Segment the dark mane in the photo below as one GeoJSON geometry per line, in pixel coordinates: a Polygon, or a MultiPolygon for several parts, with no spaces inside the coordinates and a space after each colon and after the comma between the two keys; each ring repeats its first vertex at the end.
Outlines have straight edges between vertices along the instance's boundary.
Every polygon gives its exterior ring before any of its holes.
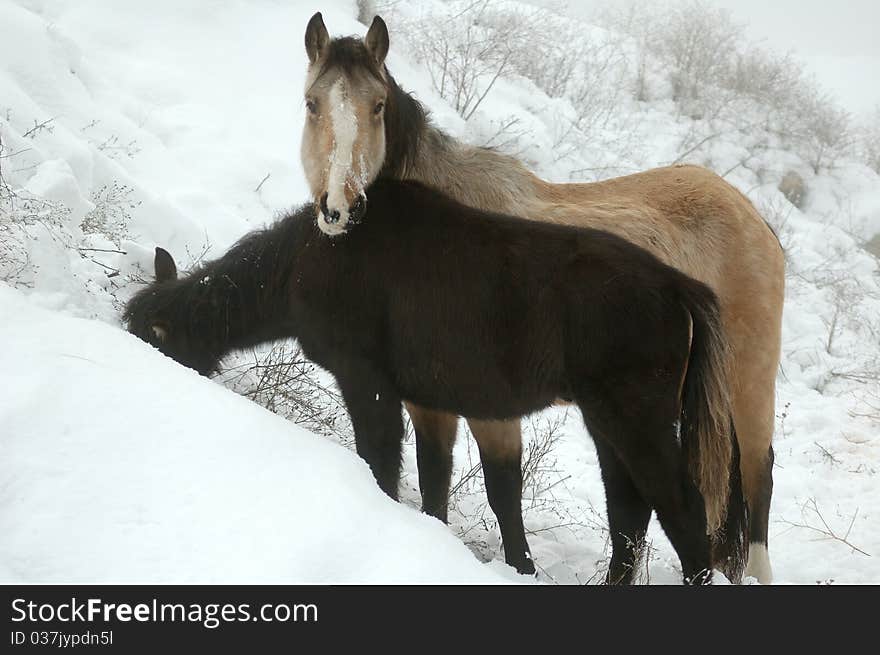
{"type": "Polygon", "coordinates": [[[132,332],[150,343],[155,339],[148,325],[140,322],[147,317],[160,317],[161,322],[184,332],[176,337],[183,340],[187,351],[167,354],[204,374],[214,372],[222,357],[231,351],[287,337],[289,332],[282,325],[286,312],[277,299],[285,297],[290,282],[293,262],[289,254],[315,231],[315,207],[310,204],[291,211],[270,227],[249,233],[240,240],[221,258],[202,264],[183,278],[156,283],[136,294],[127,304],[123,317],[132,332]]]}
{"type": "Polygon", "coordinates": [[[386,152],[384,165],[379,177],[403,178],[419,154],[422,138],[429,124],[428,112],[413,96],[402,89],[386,69],[388,94],[384,119],[386,140],[386,152]]]}
{"type": "Polygon", "coordinates": [[[330,41],[322,58],[321,68],[315,79],[317,80],[329,71],[337,68],[349,76],[362,70],[379,81],[384,83],[383,72],[373,58],[368,52],[361,39],[349,36],[336,38],[330,41]]]}

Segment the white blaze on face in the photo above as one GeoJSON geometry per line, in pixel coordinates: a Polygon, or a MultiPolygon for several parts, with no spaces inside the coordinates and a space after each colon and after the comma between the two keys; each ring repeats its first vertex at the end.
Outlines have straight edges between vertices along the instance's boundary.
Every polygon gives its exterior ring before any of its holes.
{"type": "Polygon", "coordinates": [[[360,179],[363,174],[355,176],[353,170],[353,152],[358,130],[357,117],[351,100],[345,90],[343,78],[335,80],[329,92],[329,115],[333,137],[327,183],[327,207],[331,214],[335,211],[340,212],[338,221],[328,222],[322,210],[319,214],[318,224],[321,230],[329,235],[336,235],[344,232],[349,221],[349,204],[345,195],[345,187],[349,179],[360,179]]]}

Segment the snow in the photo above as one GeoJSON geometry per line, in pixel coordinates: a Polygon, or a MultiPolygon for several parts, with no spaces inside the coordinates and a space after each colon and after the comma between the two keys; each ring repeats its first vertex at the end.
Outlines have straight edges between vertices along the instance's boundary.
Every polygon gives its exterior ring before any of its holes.
{"type": "Polygon", "coordinates": [[[367,466],[355,454],[307,432],[168,359],[144,343],[113,326],[41,309],[19,292],[0,287],[4,315],[16,317],[0,326],[0,340],[16,345],[0,352],[4,392],[0,405],[0,422],[4,427],[0,503],[0,582],[286,583],[449,583],[502,583],[513,574],[481,565],[453,534],[438,522],[381,495],[367,466]]]}
{"type": "MultiPolygon", "coordinates": [[[[50,202],[22,241],[32,264],[10,287],[0,282],[0,446],[0,581],[57,582],[496,582],[516,579],[504,564],[499,532],[478,478],[467,474],[478,461],[473,439],[459,438],[449,528],[420,515],[414,443],[405,443],[400,505],[385,499],[345,439],[312,435],[224,388],[175,365],[119,329],[120,305],[152,275],[153,247],[161,244],[185,268],[203,256],[216,257],[244,233],[309,197],[298,154],[305,109],[302,93],[307,62],[301,36],[315,7],[271,0],[225,3],[122,0],[109,6],[96,0],[0,0],[0,138],[11,157],[0,160],[4,179],[24,197],[50,202]]],[[[726,177],[751,198],[780,233],[788,263],[782,366],[778,377],[775,484],[770,526],[770,560],[777,583],[880,583],[880,440],[877,378],[866,374],[880,370],[880,266],[860,245],[880,232],[880,177],[853,160],[816,175],[804,161],[772,144],[747,166],[736,168],[726,177]],[[799,171],[810,190],[803,209],[795,209],[775,188],[788,169],[799,171]]],[[[430,107],[433,120],[462,141],[483,142],[512,116],[524,132],[511,148],[548,180],[597,179],[671,162],[689,125],[676,118],[668,100],[623,103],[585,146],[560,158],[553,145],[559,121],[573,114],[569,100],[549,97],[526,79],[502,79],[467,123],[432,90],[429,76],[407,47],[401,20],[442,3],[423,0],[393,5],[400,15],[384,14],[392,41],[387,63],[398,82],[430,107]]],[[[540,449],[542,435],[554,434],[552,448],[526,486],[523,505],[533,556],[543,582],[596,582],[610,556],[602,486],[594,449],[575,409],[556,408],[523,420],[529,450],[540,449]]],[[[656,523],[652,523],[646,579],[653,583],[680,583],[677,558],[656,523]]],[[[320,7],[331,35],[363,34],[354,3],[334,0],[320,7]]],[[[738,162],[743,148],[736,135],[717,140],[697,161],[725,172],[738,162]]]]}
{"type": "MultiPolygon", "coordinates": [[[[357,116],[351,100],[344,91],[343,79],[339,78],[333,84],[328,94],[330,126],[332,136],[332,149],[330,155],[330,166],[327,178],[327,206],[330,211],[336,210],[339,214],[338,223],[330,223],[321,210],[318,220],[319,228],[331,237],[345,232],[349,219],[349,205],[344,192],[349,179],[357,179],[353,172],[354,146],[358,130],[357,116]]],[[[363,186],[356,191],[362,194],[363,186]]],[[[360,173],[364,173],[363,166],[360,173]]]]}

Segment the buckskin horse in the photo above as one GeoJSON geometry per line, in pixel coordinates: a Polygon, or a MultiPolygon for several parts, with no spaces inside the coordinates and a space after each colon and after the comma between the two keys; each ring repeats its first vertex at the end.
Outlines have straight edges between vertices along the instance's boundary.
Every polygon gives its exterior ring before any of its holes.
{"type": "MultiPolygon", "coordinates": [[[[440,190],[466,205],[543,222],[561,223],[610,231],[648,250],[668,264],[711,287],[719,299],[722,323],[732,352],[729,389],[736,432],[740,444],[743,486],[750,514],[748,565],[745,572],[766,583],[771,580],[767,535],[772,483],[775,383],[781,348],[781,320],[784,292],[784,257],[777,238],[744,194],[707,169],[694,166],[673,166],[593,183],[551,184],[533,175],[519,160],[493,150],[464,144],[434,127],[421,104],[397,84],[384,63],[390,44],[385,22],[376,16],[364,39],[349,37],[331,39],[319,12],[309,21],[305,36],[308,65],[305,88],[306,117],[300,155],[316,206],[319,228],[330,236],[341,234],[368,209],[367,187],[378,178],[416,180],[440,190]]],[[[416,432],[417,456],[424,511],[445,521],[457,416],[408,402],[406,406],[416,432]]],[[[486,422],[465,414],[482,454],[510,460],[510,466],[521,457],[520,419],[486,422]]],[[[516,512],[504,511],[498,517],[503,533],[505,521],[523,522],[516,512]]],[[[527,573],[533,569],[525,553],[513,555],[527,573]]],[[[518,545],[504,543],[505,553],[518,545]]]]}

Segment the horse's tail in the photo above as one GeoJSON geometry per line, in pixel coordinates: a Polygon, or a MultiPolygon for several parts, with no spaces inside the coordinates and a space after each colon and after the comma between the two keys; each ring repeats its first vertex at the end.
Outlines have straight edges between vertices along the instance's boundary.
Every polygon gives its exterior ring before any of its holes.
{"type": "Polygon", "coordinates": [[[704,500],[708,534],[712,540],[714,560],[728,575],[737,578],[745,561],[747,537],[747,511],[743,500],[737,439],[733,426],[729,389],[730,382],[728,348],[721,322],[717,297],[704,285],[689,279],[685,285],[684,304],[692,318],[692,336],[689,361],[682,390],[680,425],[682,445],[691,475],[704,500]]]}
{"type": "Polygon", "coordinates": [[[711,551],[713,567],[720,569],[731,582],[737,583],[741,581],[747,558],[747,551],[749,540],[748,528],[749,524],[747,506],[743,496],[740,466],[740,451],[735,431],[731,422],[731,432],[733,436],[726,518],[722,527],[712,535],[711,551]]]}

